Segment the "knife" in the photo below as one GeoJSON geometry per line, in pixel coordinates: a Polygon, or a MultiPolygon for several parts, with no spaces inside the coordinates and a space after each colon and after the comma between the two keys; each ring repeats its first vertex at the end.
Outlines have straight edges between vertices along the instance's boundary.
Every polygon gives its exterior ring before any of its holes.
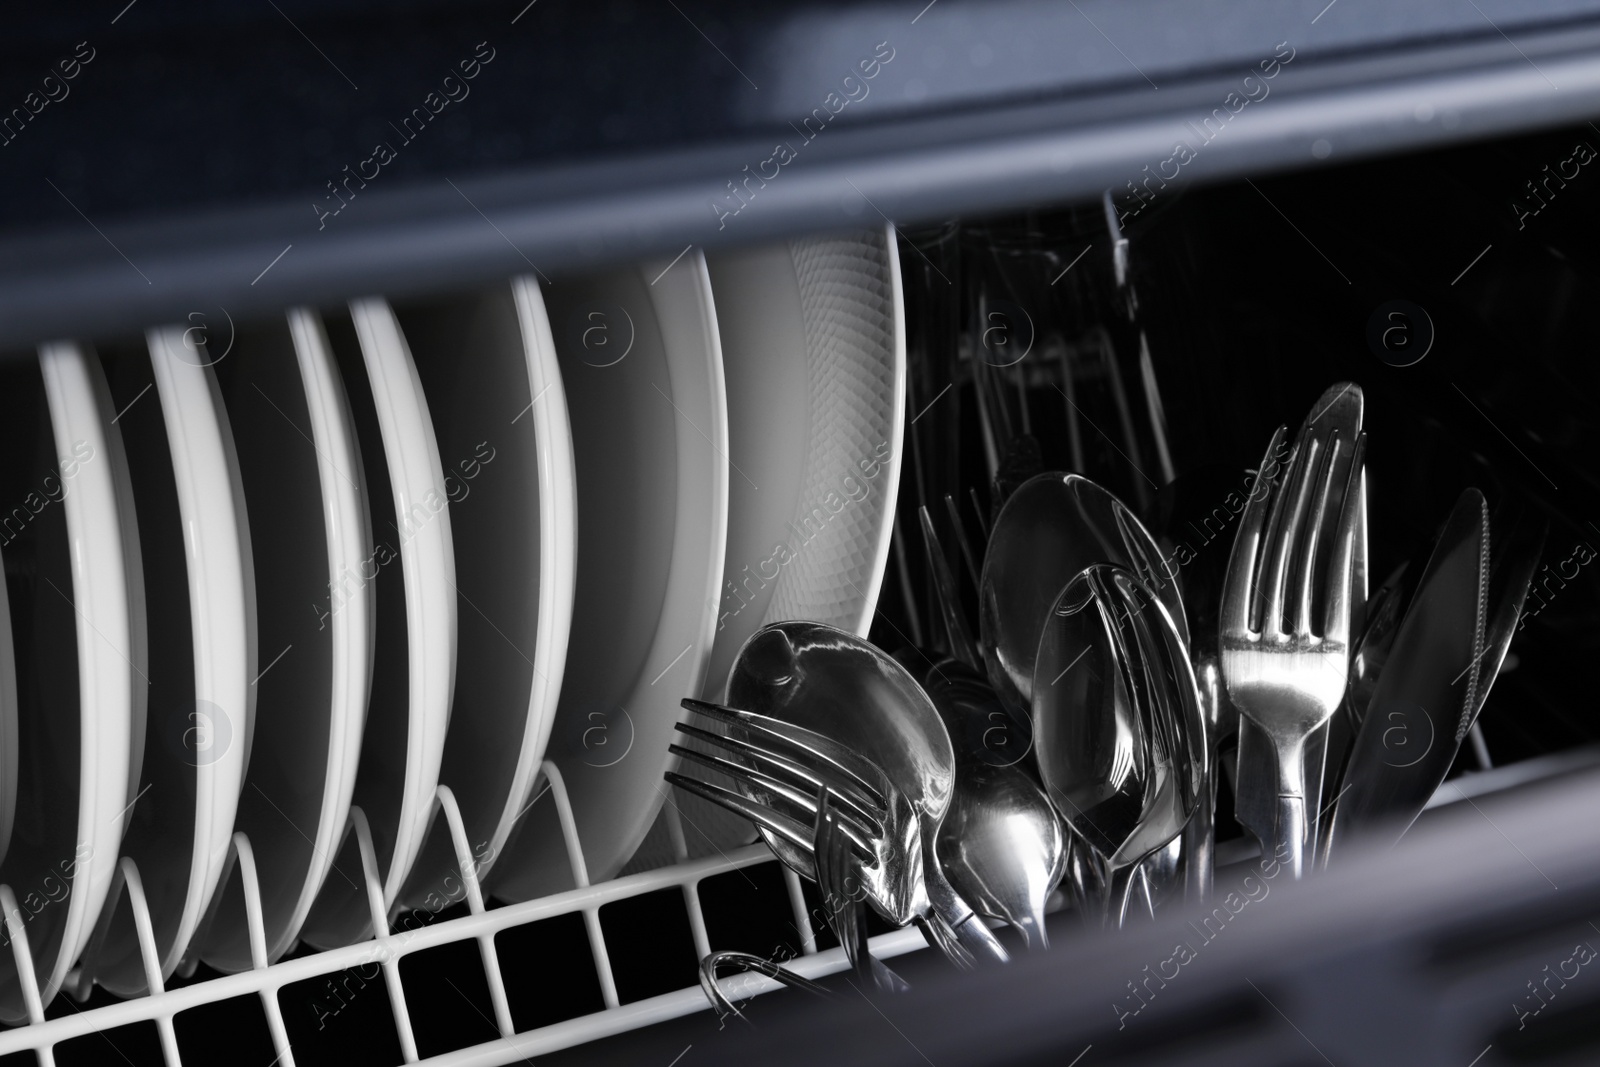
{"type": "Polygon", "coordinates": [[[1481,680],[1492,680],[1511,638],[1533,568],[1519,559],[1505,572],[1505,587],[1522,590],[1509,597],[1496,623],[1496,644],[1488,641],[1489,553],[1489,509],[1481,491],[1469,488],[1462,494],[1449,516],[1398,630],[1386,664],[1366,710],[1329,828],[1328,850],[1344,851],[1357,841],[1393,844],[1404,834],[1446,775],[1481,705],[1481,680]]]}

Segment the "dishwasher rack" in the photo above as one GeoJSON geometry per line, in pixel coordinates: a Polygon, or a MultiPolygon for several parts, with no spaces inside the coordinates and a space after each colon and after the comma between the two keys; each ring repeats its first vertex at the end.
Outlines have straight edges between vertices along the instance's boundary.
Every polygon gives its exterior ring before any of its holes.
{"type": "MultiPolygon", "coordinates": [[[[715,858],[689,861],[674,805],[662,809],[679,859],[677,864],[590,885],[560,770],[546,761],[541,772],[555,804],[577,888],[545,898],[487,910],[457,805],[448,786],[440,785],[434,802],[449,828],[470,915],[399,931],[385,919],[375,853],[364,813],[352,806],[349,825],[358,842],[374,928],[386,932],[369,940],[268,965],[253,853],[245,833],[235,833],[224,872],[241,878],[250,934],[253,969],[178,988],[164,989],[138,869],[130,858],[120,860],[106,910],[113,911],[126,891],[140,936],[140,950],[152,992],[146,996],[46,1020],[29,954],[26,926],[12,888],[0,884],[0,902],[30,1017],[29,1023],[0,1033],[0,1056],[33,1049],[42,1067],[54,1067],[53,1048],[61,1042],[136,1023],[154,1022],[167,1067],[184,1063],[174,1031],[174,1016],[183,1011],[237,997],[259,997],[279,1064],[292,1067],[296,1061],[278,999],[279,991],[293,983],[375,965],[381,970],[404,1062],[454,1067],[484,1067],[512,1063],[708,1009],[704,993],[695,986],[622,1005],[598,911],[607,904],[676,887],[682,891],[698,956],[711,952],[697,886],[709,877],[776,861],[765,845],[751,845],[715,858]],[[581,914],[605,1003],[604,1011],[518,1033],[515,1029],[495,942],[496,934],[544,919],[581,914]],[[400,961],[411,953],[476,940],[487,981],[498,1039],[421,1061],[400,973],[400,961]]],[[[796,973],[814,979],[845,971],[849,965],[841,948],[818,950],[798,877],[784,871],[794,923],[801,932],[803,957],[789,964],[796,973]]],[[[915,929],[877,935],[872,941],[874,955],[888,959],[924,946],[915,929]]],[[[753,973],[724,980],[724,990],[736,1001],[782,988],[777,982],[753,973]]]]}

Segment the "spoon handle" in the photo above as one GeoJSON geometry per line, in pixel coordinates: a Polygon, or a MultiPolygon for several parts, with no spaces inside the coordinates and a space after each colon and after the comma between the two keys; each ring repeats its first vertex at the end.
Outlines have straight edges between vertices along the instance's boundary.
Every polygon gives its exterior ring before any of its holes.
{"type": "Polygon", "coordinates": [[[1218,792],[1217,776],[1220,769],[1214,757],[1205,775],[1198,806],[1185,827],[1182,852],[1185,881],[1185,898],[1192,904],[1206,904],[1211,900],[1214,876],[1215,841],[1215,811],[1218,792]]]}
{"type": "Polygon", "coordinates": [[[1108,880],[1103,884],[1102,905],[1102,924],[1106,929],[1120,928],[1125,924],[1132,889],[1141,871],[1141,863],[1135,862],[1111,869],[1108,880]]]}
{"type": "MultiPolygon", "coordinates": [[[[960,897],[945,877],[938,861],[934,858],[924,866],[925,889],[936,920],[954,933],[956,946],[970,954],[974,959],[1003,962],[1009,961],[1009,955],[984,921],[977,919],[971,906],[960,897]]],[[[951,955],[949,948],[936,940],[936,945],[951,955]]],[[[950,957],[960,965],[963,961],[950,957]]],[[[932,850],[928,850],[928,856],[932,858],[932,850]]]]}

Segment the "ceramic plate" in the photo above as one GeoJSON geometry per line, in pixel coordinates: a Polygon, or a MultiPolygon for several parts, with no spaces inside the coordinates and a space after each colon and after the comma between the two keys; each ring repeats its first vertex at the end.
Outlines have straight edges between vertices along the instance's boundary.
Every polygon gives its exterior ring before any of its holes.
{"type": "MultiPolygon", "coordinates": [[[[369,389],[351,397],[357,423],[380,436],[383,462],[374,457],[366,466],[372,504],[377,618],[371,699],[354,799],[370,824],[377,856],[384,908],[391,910],[420,851],[430,825],[451,710],[457,655],[456,577],[447,484],[429,408],[409,346],[391,307],[379,297],[352,301],[349,312],[369,389]],[[392,503],[378,510],[381,492],[387,492],[392,503]]],[[[349,835],[302,932],[305,940],[319,947],[332,947],[370,935],[370,914],[354,835],[349,835]]]]}
{"type": "MultiPolygon", "coordinates": [[[[891,228],[718,252],[707,257],[721,334],[728,397],[730,478],[728,547],[706,698],[721,701],[733,660],[746,639],[764,624],[794,620],[817,621],[865,636],[872,620],[888,556],[898,484],[906,385],[903,309],[897,242],[891,228]]],[[[687,823],[686,842],[696,855],[752,839],[751,824],[695,797],[675,797],[687,823]]],[[[668,835],[656,831],[634,866],[652,866],[671,861],[668,835]]]]}
{"type": "MultiPolygon", "coordinates": [[[[694,251],[673,262],[662,261],[553,285],[546,295],[571,417],[578,480],[579,557],[572,632],[557,718],[548,749],[572,801],[586,875],[596,881],[612,877],[637,847],[666,796],[662,775],[670,763],[667,748],[682,697],[701,692],[711,647],[726,539],[728,477],[725,396],[715,313],[704,258],[694,251]]],[[[521,900],[570,887],[574,882],[553,805],[546,795],[525,816],[489,884],[505,899],[521,900]]]]}
{"type": "MultiPolygon", "coordinates": [[[[148,897],[162,974],[169,977],[183,959],[220,879],[233,828],[254,722],[256,662],[254,584],[250,536],[231,428],[205,343],[185,327],[150,330],[147,340],[155,390],[166,431],[186,569],[188,631],[192,644],[193,683],[187,695],[160,709],[155,742],[166,749],[164,764],[150,767],[149,792],[162,791],[161,805],[193,806],[187,822],[147,824],[130,847],[148,897]]],[[[125,893],[108,912],[107,925],[89,954],[90,974],[112,992],[123,997],[144,994],[146,978],[125,893]]],[[[174,555],[179,547],[167,541],[159,550],[174,555]]]]}
{"type": "MultiPolygon", "coordinates": [[[[552,725],[565,665],[576,562],[576,484],[565,394],[538,279],[526,278],[488,292],[407,306],[397,312],[418,365],[439,440],[454,534],[459,651],[454,700],[440,779],[451,788],[462,815],[470,863],[481,878],[501,853],[514,820],[529,800],[552,725]]],[[[464,899],[463,873],[445,820],[436,818],[426,847],[402,896],[402,906],[435,910],[464,899]]]]}
{"type": "Polygon", "coordinates": [[[15,816],[17,780],[18,738],[18,706],[16,660],[13,640],[9,596],[5,583],[3,553],[0,553],[0,863],[7,854],[15,816]]]}
{"type": "MultiPolygon", "coordinates": [[[[239,337],[233,357],[217,367],[231,416],[252,526],[261,672],[256,682],[258,715],[252,757],[238,811],[238,828],[249,836],[258,873],[268,959],[275,960],[291,947],[328,873],[348,817],[369,691],[372,660],[372,549],[363,471],[350,409],[319,315],[310,309],[295,309],[283,320],[239,337]]],[[[241,881],[235,868],[215,906],[203,953],[206,963],[226,973],[252,966],[241,881]]]]}
{"type": "MultiPolygon", "coordinates": [[[[36,778],[27,801],[42,800],[52,809],[36,822],[30,818],[7,859],[5,873],[26,919],[41,999],[48,1005],[92,932],[107,895],[125,824],[130,776],[138,773],[132,745],[143,732],[144,686],[143,604],[138,577],[138,545],[125,493],[119,489],[120,443],[98,357],[72,342],[43,345],[38,354],[55,462],[37,492],[40,545],[36,598],[42,610],[73,625],[65,642],[52,641],[63,629],[36,630],[40,665],[38,713],[57,721],[24,730],[23,740],[40,741],[28,762],[55,782],[53,788],[36,778]],[[76,694],[77,716],[59,714],[71,694],[76,694]],[[39,786],[55,793],[76,791],[76,799],[61,795],[53,805],[39,786]],[[67,891],[63,904],[54,890],[67,891]]],[[[8,618],[0,675],[0,699],[5,702],[7,764],[15,765],[17,742],[15,667],[8,618]]],[[[27,1018],[12,964],[7,960],[0,992],[0,1018],[11,1024],[27,1018]]],[[[5,787],[8,810],[18,782],[13,768],[5,787]]]]}

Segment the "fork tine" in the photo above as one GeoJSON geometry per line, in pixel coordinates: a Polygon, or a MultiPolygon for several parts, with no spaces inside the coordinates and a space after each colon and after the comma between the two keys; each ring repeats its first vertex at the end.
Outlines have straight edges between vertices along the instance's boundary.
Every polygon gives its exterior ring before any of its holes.
{"type": "Polygon", "coordinates": [[[1354,549],[1362,508],[1362,492],[1366,438],[1364,433],[1358,437],[1354,447],[1327,578],[1328,585],[1322,635],[1324,640],[1348,647],[1352,606],[1351,589],[1354,549]]]}
{"type": "MultiPolygon", "coordinates": [[[[792,817],[814,819],[817,807],[814,793],[740,764],[671,743],[669,752],[723,774],[753,791],[770,793],[796,812],[792,817]]],[[[844,826],[852,841],[871,856],[870,838],[882,835],[882,822],[869,814],[863,815],[836,810],[837,820],[844,826]]],[[[770,804],[769,798],[761,797],[756,802],[770,804]]],[[[841,798],[834,792],[836,809],[841,798]]],[[[829,790],[826,785],[818,790],[829,790]]]]}
{"type": "Polygon", "coordinates": [[[811,828],[793,818],[774,812],[769,808],[734,791],[695,779],[677,772],[667,771],[664,776],[669,783],[747,819],[808,854],[814,849],[811,828]]]}
{"type": "Polygon", "coordinates": [[[1271,502],[1261,540],[1255,566],[1250,609],[1253,630],[1262,633],[1275,632],[1275,628],[1268,628],[1265,608],[1266,588],[1274,549],[1280,538],[1286,504],[1303,458],[1308,429],[1302,425],[1295,438],[1276,485],[1269,488],[1271,502]]]}
{"type": "Polygon", "coordinates": [[[714,751],[720,751],[730,756],[744,758],[803,783],[805,792],[812,793],[825,785],[824,777],[812,768],[788,758],[787,753],[770,749],[738,737],[721,735],[684,723],[675,723],[675,730],[709,747],[714,751]]]}
{"type": "Polygon", "coordinates": [[[970,667],[978,668],[981,662],[962,615],[957,585],[948,564],[948,560],[935,529],[931,515],[926,506],[919,506],[918,513],[926,555],[950,654],[970,667]]]}
{"type": "Polygon", "coordinates": [[[952,495],[946,492],[944,499],[947,513],[951,521],[960,553],[968,574],[975,588],[980,584],[980,568],[972,550],[972,546],[958,508],[952,495]]]}
{"type": "Polygon", "coordinates": [[[721,773],[732,779],[738,784],[773,794],[810,814],[814,813],[815,802],[806,791],[762,772],[725,759],[676,744],[669,744],[669,752],[683,759],[721,773]]]}
{"type": "Polygon", "coordinates": [[[687,724],[673,724],[679,732],[731,757],[747,759],[804,784],[804,790],[808,795],[825,786],[831,788],[837,797],[860,814],[864,820],[881,820],[885,808],[866,795],[849,780],[841,780],[827,771],[809,765],[805,760],[806,752],[802,749],[798,753],[781,738],[763,738],[767,746],[734,736],[718,735],[687,724]]]}
{"type": "MultiPolygon", "coordinates": [[[[1330,435],[1311,482],[1314,494],[1314,505],[1301,531],[1303,542],[1298,554],[1294,577],[1297,587],[1293,599],[1294,610],[1291,625],[1294,633],[1307,637],[1311,636],[1313,608],[1313,593],[1317,571],[1321,534],[1342,447],[1348,447],[1335,429],[1330,435]]],[[[1343,489],[1341,485],[1341,496],[1333,498],[1336,507],[1341,505],[1343,489]]]]}
{"type": "Polygon", "coordinates": [[[1287,426],[1280,426],[1273,436],[1258,471],[1232,547],[1221,603],[1219,629],[1222,634],[1241,634],[1250,630],[1250,608],[1253,598],[1253,581],[1270,494],[1270,465],[1281,446],[1287,431],[1287,426]]]}
{"type": "Polygon", "coordinates": [[[1304,521],[1313,480],[1312,475],[1324,446],[1319,438],[1303,436],[1290,477],[1282,486],[1274,510],[1277,523],[1269,533],[1269,545],[1262,575],[1260,632],[1264,635],[1279,636],[1290,631],[1285,608],[1288,581],[1299,544],[1298,535],[1304,521]]]}
{"type": "Polygon", "coordinates": [[[770,738],[775,738],[832,766],[858,783],[876,803],[887,805],[892,785],[879,767],[843,745],[815,731],[755,713],[685,697],[680,703],[684,708],[704,714],[711,718],[743,728],[758,731],[770,738]]]}
{"type": "Polygon", "coordinates": [[[829,791],[825,789],[819,794],[814,832],[817,879],[828,915],[829,923],[841,942],[852,965],[859,966],[859,945],[855,924],[859,917],[846,889],[849,855],[829,802],[829,791]]]}

